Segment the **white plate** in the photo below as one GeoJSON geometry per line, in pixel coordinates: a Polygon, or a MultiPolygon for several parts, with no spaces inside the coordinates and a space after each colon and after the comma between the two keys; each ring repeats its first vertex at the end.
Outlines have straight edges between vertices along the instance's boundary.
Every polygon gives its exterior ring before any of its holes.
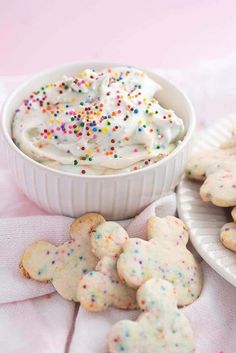
{"type": "MultiPolygon", "coordinates": [[[[200,183],[188,180],[185,178],[179,183],[177,194],[177,204],[179,216],[186,224],[189,228],[191,241],[196,249],[202,257],[212,268],[233,285],[236,286],[236,254],[224,247],[220,241],[219,236],[220,228],[226,223],[231,221],[230,214],[230,209],[220,208],[208,203],[203,202],[200,197],[199,192],[200,183]]],[[[204,132],[196,132],[200,135],[196,137],[196,151],[212,148],[227,140],[231,135],[232,131],[236,126],[236,115],[233,115],[221,120],[204,132]]]]}

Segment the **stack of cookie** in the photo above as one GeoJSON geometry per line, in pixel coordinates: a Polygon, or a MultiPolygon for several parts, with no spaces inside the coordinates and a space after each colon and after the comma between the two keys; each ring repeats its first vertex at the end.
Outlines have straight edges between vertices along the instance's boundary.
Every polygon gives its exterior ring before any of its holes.
{"type": "Polygon", "coordinates": [[[167,217],[163,218],[151,217],[147,223],[147,241],[139,238],[130,238],[125,229],[119,223],[106,221],[101,215],[94,213],[89,213],[75,220],[70,227],[71,240],[60,246],[55,246],[43,240],[32,244],[25,250],[21,260],[20,269],[24,276],[40,281],[50,281],[60,295],[66,299],[77,301],[89,311],[98,312],[106,309],[111,306],[121,309],[140,309],[144,311],[135,322],[127,320],[118,322],[112,327],[108,340],[108,349],[110,353],[126,352],[139,353],[150,353],[154,352],[167,353],[194,353],[193,333],[187,319],[177,307],[181,307],[191,304],[199,297],[202,286],[202,275],[200,267],[191,253],[186,247],[190,235],[182,221],[174,217],[167,217]]]}
{"type": "Polygon", "coordinates": [[[236,175],[236,137],[234,132],[234,136],[228,142],[223,144],[218,148],[212,150],[200,152],[194,156],[188,164],[185,172],[190,179],[203,182],[200,188],[200,195],[203,201],[210,202],[216,206],[221,207],[234,207],[231,213],[233,220],[233,222],[225,224],[220,231],[220,238],[224,246],[232,251],[236,252],[236,175]]]}

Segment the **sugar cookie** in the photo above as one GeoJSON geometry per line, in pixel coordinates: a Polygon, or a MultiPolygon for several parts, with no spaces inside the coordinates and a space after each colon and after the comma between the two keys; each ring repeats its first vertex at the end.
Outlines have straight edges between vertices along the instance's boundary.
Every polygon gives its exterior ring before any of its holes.
{"type": "Polygon", "coordinates": [[[91,250],[90,244],[89,233],[97,226],[106,221],[101,215],[94,213],[88,213],[77,219],[70,225],[70,234],[72,239],[59,246],[57,246],[45,241],[39,241],[29,245],[23,254],[20,267],[23,274],[28,277],[42,282],[49,281],[51,282],[59,294],[66,299],[77,301],[77,291],[78,283],[84,274],[94,269],[98,261],[98,260],[91,250]]]}
{"type": "Polygon", "coordinates": [[[207,150],[196,154],[192,157],[190,161],[186,167],[186,175],[191,179],[202,181],[205,181],[209,167],[216,166],[216,169],[219,169],[221,164],[227,161],[232,162],[236,162],[236,146],[231,148],[224,148],[226,149],[220,148],[211,150],[207,150]]]}
{"type": "Polygon", "coordinates": [[[222,167],[214,171],[208,172],[207,177],[205,181],[202,185],[200,189],[200,195],[203,201],[207,202],[211,202],[215,205],[221,207],[227,207],[236,206],[236,162],[225,162],[222,167]]]}
{"type": "Polygon", "coordinates": [[[236,252],[236,224],[232,222],[226,224],[221,228],[220,237],[222,244],[227,248],[235,252],[236,252]]]}
{"type": "Polygon", "coordinates": [[[181,311],[177,309],[174,287],[167,281],[159,279],[150,279],[141,286],[137,292],[137,300],[140,307],[144,312],[138,317],[137,321],[124,320],[120,321],[113,326],[108,337],[108,345],[109,353],[118,353],[122,352],[129,353],[195,353],[193,338],[193,333],[190,325],[187,319],[181,311]]]}
{"type": "Polygon", "coordinates": [[[130,287],[137,288],[143,284],[147,280],[153,277],[160,278],[170,281],[176,287],[178,305],[182,306],[190,304],[199,297],[202,286],[202,273],[199,265],[191,253],[186,247],[189,238],[189,234],[187,228],[181,220],[170,216],[163,218],[159,218],[154,216],[149,219],[147,223],[147,231],[149,242],[138,238],[132,238],[126,241],[123,246],[123,252],[120,256],[117,263],[117,267],[119,275],[130,287]]]}
{"type": "Polygon", "coordinates": [[[99,225],[91,234],[91,241],[93,253],[100,258],[100,260],[96,267],[96,271],[92,271],[87,274],[80,280],[78,288],[78,299],[83,306],[88,310],[93,311],[100,311],[104,310],[109,306],[113,306],[122,309],[133,309],[137,307],[136,300],[136,291],[122,283],[118,276],[116,268],[117,258],[121,251],[123,243],[129,238],[125,229],[115,222],[106,222],[99,225]]]}

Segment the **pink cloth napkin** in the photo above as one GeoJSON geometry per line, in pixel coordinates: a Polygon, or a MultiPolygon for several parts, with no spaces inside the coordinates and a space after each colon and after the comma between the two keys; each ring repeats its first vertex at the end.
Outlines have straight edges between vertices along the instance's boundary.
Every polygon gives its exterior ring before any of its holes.
{"type": "MultiPolygon", "coordinates": [[[[4,162],[4,151],[0,148],[0,287],[0,353],[7,353],[105,353],[106,335],[112,323],[124,317],[137,317],[137,312],[127,312],[111,309],[106,312],[98,314],[91,314],[80,308],[78,313],[78,306],[63,299],[53,291],[53,287],[49,284],[42,284],[22,278],[17,270],[20,257],[25,246],[35,240],[46,238],[56,243],[60,243],[68,238],[68,233],[67,229],[70,219],[65,217],[55,216],[49,216],[26,198],[16,186],[9,173],[4,162]]],[[[197,349],[197,353],[235,353],[236,341],[236,318],[235,309],[236,303],[235,288],[229,284],[203,262],[202,266],[205,278],[203,291],[199,300],[184,310],[191,322],[194,330],[197,349]]],[[[236,55],[224,60],[212,62],[203,62],[197,67],[193,67],[183,71],[169,70],[162,73],[187,91],[196,109],[199,126],[205,126],[216,119],[227,115],[236,109],[235,99],[236,93],[236,55]]],[[[175,199],[173,195],[168,198],[149,207],[139,216],[130,223],[122,222],[127,227],[133,236],[143,236],[145,220],[156,211],[158,215],[174,214],[175,210],[175,199]]],[[[0,78],[0,105],[11,89],[15,87],[23,78],[0,78]]]]}

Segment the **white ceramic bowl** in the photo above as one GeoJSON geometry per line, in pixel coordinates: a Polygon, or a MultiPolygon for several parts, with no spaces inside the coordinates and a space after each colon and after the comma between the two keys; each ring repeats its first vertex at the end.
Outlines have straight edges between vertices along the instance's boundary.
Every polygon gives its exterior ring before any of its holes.
{"type": "Polygon", "coordinates": [[[163,107],[173,109],[179,117],[183,119],[186,130],[186,135],[182,143],[167,157],[155,164],[140,170],[124,174],[100,176],[76,175],[52,169],[42,165],[30,158],[18,149],[11,137],[11,124],[15,110],[25,98],[34,90],[46,83],[62,79],[64,75],[75,75],[82,70],[89,68],[99,69],[121,65],[109,63],[79,63],[60,66],[38,74],[18,87],[8,98],[3,108],[1,121],[3,136],[3,148],[6,152],[6,156],[9,167],[13,174],[16,182],[25,194],[38,205],[51,213],[61,214],[76,217],[88,211],[94,211],[102,213],[107,219],[114,220],[129,218],[137,214],[153,201],[167,194],[174,189],[180,180],[184,167],[191,153],[191,140],[195,125],[195,116],[191,102],[181,90],[162,77],[152,72],[147,72],[150,77],[158,82],[163,88],[158,94],[158,100],[163,107]]]}

